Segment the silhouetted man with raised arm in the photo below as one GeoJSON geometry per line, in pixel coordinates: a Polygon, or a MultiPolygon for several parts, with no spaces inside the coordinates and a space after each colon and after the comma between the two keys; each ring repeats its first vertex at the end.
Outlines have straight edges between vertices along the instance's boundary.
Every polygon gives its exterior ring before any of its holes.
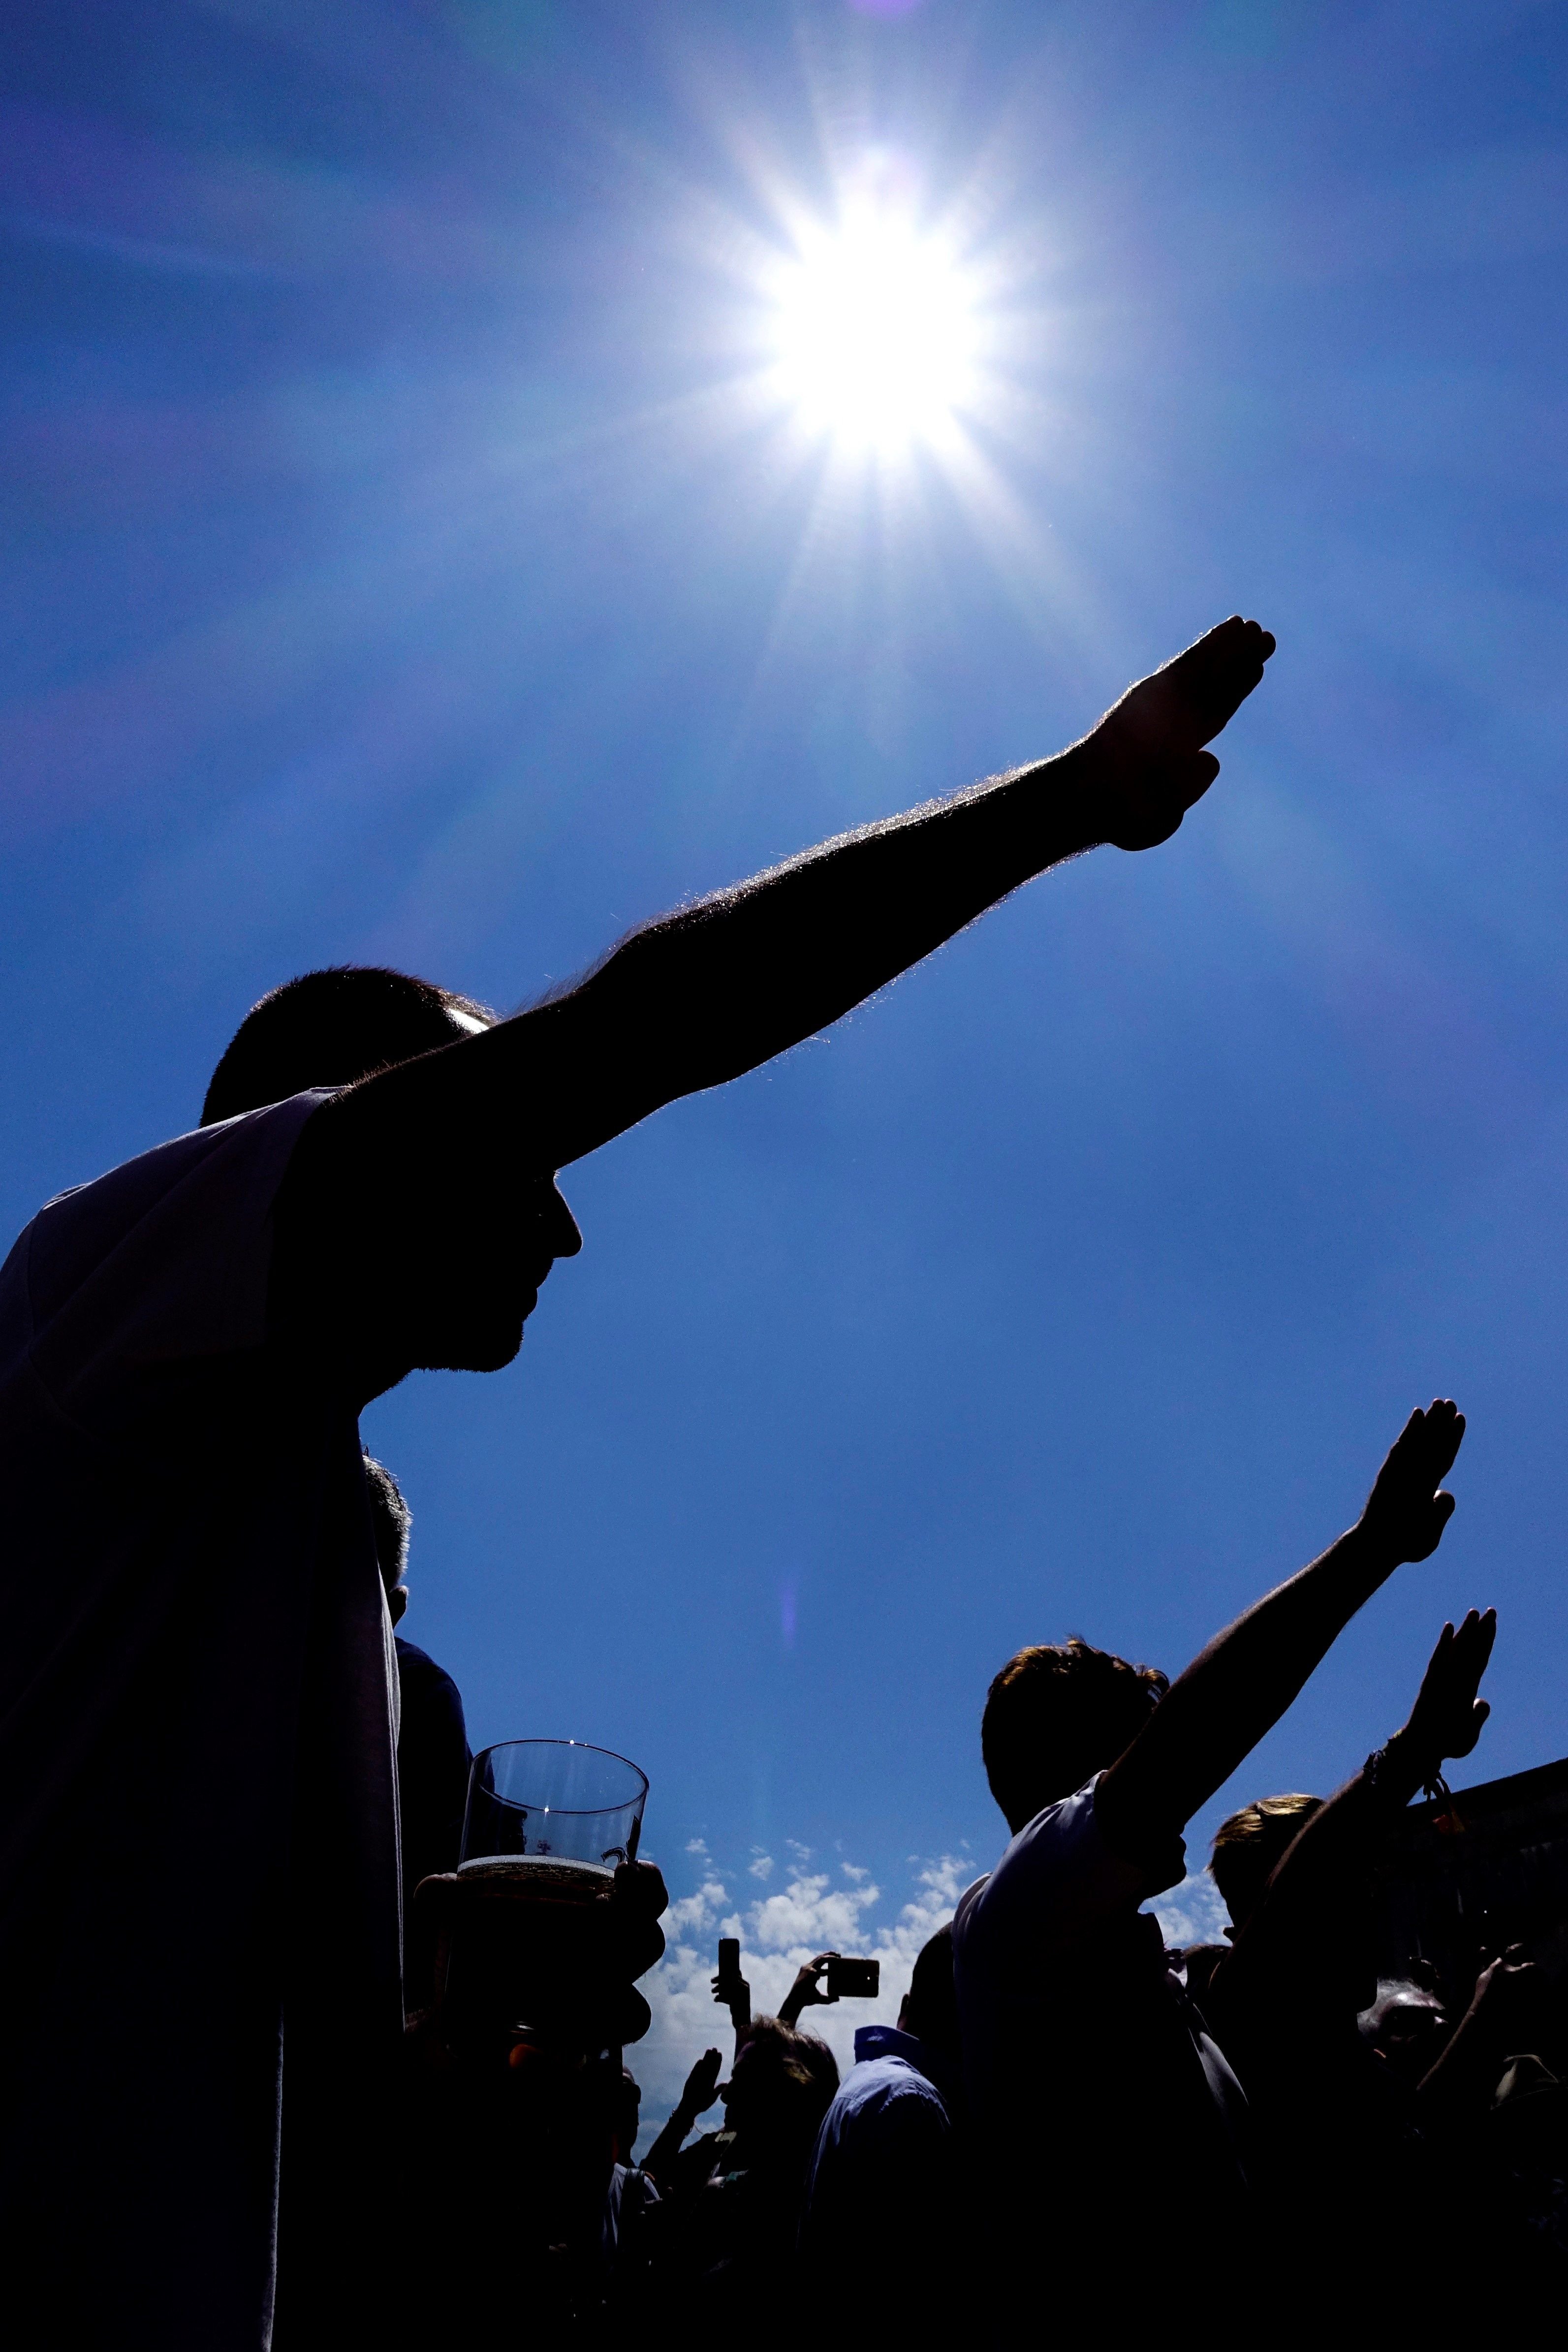
{"type": "Polygon", "coordinates": [[[49,1203],[23,1234],[0,1276],[0,1989],[9,2029],[0,2061],[0,2267],[11,2301],[44,2299],[59,2340],[123,2352],[246,2352],[269,2341],[279,2229],[289,2344],[328,2308],[308,2271],[331,2244],[374,2271],[353,2188],[379,2176],[378,2080],[400,2032],[395,1670],[357,1434],[361,1405],[418,1365],[488,1370],[509,1361],[550,1264],[581,1246],[554,1173],[674,1098],[743,1073],[837,1018],[1032,876],[1099,843],[1142,849],[1166,839],[1218,771],[1206,746],[1259,680],[1274,641],[1254,623],[1230,619],[1127,695],[1083,740],[1057,758],[833,842],[636,931],[576,987],[504,1024],[449,992],[388,971],[313,973],[261,1001],[214,1074],[202,1127],[49,1203]],[[248,1477],[236,1508],[231,1456],[244,1444],[248,1477]],[[323,2236],[319,2192],[345,2200],[323,2236]]]}
{"type": "Polygon", "coordinates": [[[1014,1834],[996,1870],[962,1897],[954,1922],[956,1981],[977,2147],[987,2154],[998,2336],[1020,2318],[1039,2336],[1056,2321],[1045,2284],[1069,2265],[1109,2311],[1124,2315],[1169,2303],[1196,2243],[1244,2245],[1249,2141],[1245,2101],[1233,2072],[1167,1960],[1157,1920],[1140,1906],[1185,1875],[1184,1827],[1289,1706],[1346,1623],[1400,1563],[1429,1557],[1455,1505],[1437,1486],[1456,1457],[1465,1424],[1450,1402],[1414,1413],[1385,1461],[1359,1521],[1322,1556],[1218,1634],[1176,1681],[1077,1642],[1019,1652],[990,1686],[981,1738],[989,1783],[1014,1834]]]}

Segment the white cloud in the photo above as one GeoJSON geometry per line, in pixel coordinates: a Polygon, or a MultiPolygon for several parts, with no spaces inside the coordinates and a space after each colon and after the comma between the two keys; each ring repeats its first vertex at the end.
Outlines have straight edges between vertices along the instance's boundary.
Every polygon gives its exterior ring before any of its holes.
{"type": "Polygon", "coordinates": [[[708,1853],[706,1842],[702,1837],[694,1837],[687,1842],[685,1851],[688,1853],[706,1858],[708,1853]]]}
{"type": "Polygon", "coordinates": [[[759,1881],[766,1881],[771,1874],[775,1866],[773,1858],[769,1855],[759,1853],[748,1866],[749,1874],[759,1881]]]}
{"type": "MultiPolygon", "coordinates": [[[[638,2144],[644,2151],[679,2095],[689,2069],[706,2048],[717,2047],[727,2063],[733,2048],[728,2015],[713,2001],[710,1980],[716,1965],[716,1939],[724,1933],[740,1937],[742,1972],[750,1984],[753,2013],[776,2013],[802,1964],[830,1948],[875,1957],[882,1962],[878,1998],[810,2008],[800,2022],[831,2047],[843,2072],[852,2061],[853,2032],[862,2024],[894,2022],[919,1949],[951,1915],[961,1890],[976,1874],[967,1857],[945,1856],[915,1865],[912,1895],[893,1921],[874,1924],[868,1916],[883,1903],[882,1892],[860,1865],[841,1865],[849,1885],[836,1885],[829,1874],[805,1871],[810,1850],[786,1841],[799,1865],[783,1888],[730,1914],[728,1890],[705,1853],[704,1879],[694,1893],[673,1902],[664,1922],[669,1945],[663,1962],[641,1982],[653,2016],[649,2034],[626,2055],[643,2090],[643,2125],[638,2144]]],[[[712,2128],[723,2113],[716,2106],[704,2121],[712,2128]]]]}
{"type": "Polygon", "coordinates": [[[1229,1916],[1212,1877],[1206,1872],[1195,1876],[1189,1875],[1181,1884],[1152,1901],[1147,1906],[1159,1919],[1167,1945],[1217,1944],[1224,1940],[1223,1932],[1229,1916]]]}
{"type": "Polygon", "coordinates": [[[880,1890],[873,1884],[833,1889],[827,1873],[793,1877],[783,1891],[768,1895],[755,1906],[747,1924],[758,1947],[764,1951],[782,1951],[808,1946],[815,1950],[854,1948],[861,1934],[861,1913],[880,1902],[880,1890]]]}
{"type": "Polygon", "coordinates": [[[672,1902],[663,1922],[667,1940],[672,1941],[684,1932],[703,1933],[711,1916],[728,1899],[727,1887],[713,1877],[706,1878],[695,1894],[672,1902]]]}

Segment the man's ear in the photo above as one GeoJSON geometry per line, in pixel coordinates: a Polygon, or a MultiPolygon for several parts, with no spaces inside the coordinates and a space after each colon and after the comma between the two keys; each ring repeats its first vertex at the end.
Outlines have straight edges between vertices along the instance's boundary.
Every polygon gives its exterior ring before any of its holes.
{"type": "Polygon", "coordinates": [[[391,1622],[394,1628],[400,1623],[406,1610],[409,1596],[406,1586],[400,1584],[390,1590],[387,1597],[391,1622]]]}

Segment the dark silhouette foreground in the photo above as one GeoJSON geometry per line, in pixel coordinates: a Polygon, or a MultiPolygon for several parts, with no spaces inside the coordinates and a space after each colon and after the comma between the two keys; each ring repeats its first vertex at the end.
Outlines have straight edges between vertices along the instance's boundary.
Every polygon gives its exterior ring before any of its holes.
{"type": "Polygon", "coordinates": [[[1259,681],[1273,639],[1237,617],[1133,688],[1083,740],[1054,759],[834,842],[637,930],[574,989],[502,1024],[452,992],[391,972],[314,974],[264,1000],[222,1057],[202,1127],[49,1203],[21,1236],[0,1277],[0,1993],[14,2021],[0,2063],[0,2256],[17,2307],[43,2307],[64,2342],[215,2352],[267,2343],[280,2265],[279,2345],[376,2323],[354,2281],[395,2274],[396,2221],[381,2189],[390,2077],[402,2027],[395,1734],[397,1672],[356,1422],[363,1403],[418,1365],[489,1370],[510,1360],[550,1264],[581,1246],[554,1173],[674,1098],[750,1070],[861,1002],[1033,875],[1100,843],[1137,850],[1167,839],[1218,772],[1207,745],[1259,681]]]}

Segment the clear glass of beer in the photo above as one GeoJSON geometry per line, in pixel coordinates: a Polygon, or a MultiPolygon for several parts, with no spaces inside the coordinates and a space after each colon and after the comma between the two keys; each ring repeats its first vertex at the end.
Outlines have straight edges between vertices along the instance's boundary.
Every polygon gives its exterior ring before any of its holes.
{"type": "Polygon", "coordinates": [[[612,1752],[573,1740],[533,1738],[502,1742],[479,1752],[472,1766],[459,1867],[464,1874],[483,1871],[514,1876],[574,1875],[585,1869],[607,1874],[636,1856],[649,1782],[637,1765],[612,1752]]]}

